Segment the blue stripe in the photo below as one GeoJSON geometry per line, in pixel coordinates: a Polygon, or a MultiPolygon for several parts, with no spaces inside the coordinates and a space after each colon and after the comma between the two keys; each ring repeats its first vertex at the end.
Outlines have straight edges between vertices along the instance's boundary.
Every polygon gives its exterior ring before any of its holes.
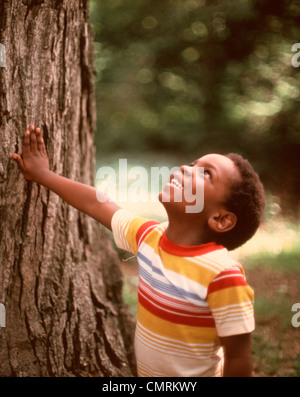
{"type": "Polygon", "coordinates": [[[155,279],[152,273],[156,273],[157,275],[162,276],[166,279],[163,273],[158,268],[153,266],[153,263],[149,259],[139,252],[138,253],[138,258],[152,269],[150,274],[139,262],[139,271],[142,278],[150,285],[154,288],[158,290],[179,298],[182,298],[182,296],[193,299],[199,301],[203,300],[197,295],[193,293],[187,291],[179,287],[169,283],[166,283],[160,280],[155,279]]]}
{"type": "Polygon", "coordinates": [[[146,264],[150,267],[152,272],[156,273],[161,276],[164,276],[160,269],[157,269],[159,268],[153,266],[152,261],[150,260],[139,251],[137,257],[146,264]]]}

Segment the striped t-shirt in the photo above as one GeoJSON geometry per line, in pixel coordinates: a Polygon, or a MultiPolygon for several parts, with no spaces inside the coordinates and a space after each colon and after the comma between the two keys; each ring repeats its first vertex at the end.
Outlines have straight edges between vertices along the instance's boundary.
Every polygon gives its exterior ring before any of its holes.
{"type": "Polygon", "coordinates": [[[117,247],[136,254],[139,265],[138,311],[135,338],[135,351],[139,376],[185,377],[212,376],[222,376],[223,358],[223,350],[220,343],[219,337],[248,333],[254,331],[253,298],[253,291],[246,282],[243,269],[228,253],[227,249],[212,242],[198,246],[187,247],[175,244],[168,239],[165,232],[167,224],[163,224],[133,215],[125,210],[119,210],[114,215],[112,221],[112,230],[117,247]]]}

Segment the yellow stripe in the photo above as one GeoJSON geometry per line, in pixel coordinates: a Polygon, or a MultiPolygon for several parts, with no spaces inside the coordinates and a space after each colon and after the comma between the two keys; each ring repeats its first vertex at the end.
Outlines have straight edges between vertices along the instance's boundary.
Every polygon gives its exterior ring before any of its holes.
{"type": "Polygon", "coordinates": [[[221,308],[230,304],[232,305],[235,304],[240,303],[253,302],[254,297],[254,293],[251,287],[247,285],[248,286],[242,286],[232,287],[220,290],[213,292],[208,295],[208,302],[211,309],[217,308],[221,308]]]}
{"type": "Polygon", "coordinates": [[[175,351],[173,352],[179,352],[182,354],[205,355],[210,354],[219,348],[219,344],[209,343],[211,344],[200,344],[184,343],[180,341],[177,341],[173,339],[169,339],[163,338],[157,334],[153,334],[144,329],[138,324],[137,327],[137,335],[142,341],[142,339],[148,342],[152,345],[159,345],[163,349],[170,349],[175,351]]]}
{"type": "Polygon", "coordinates": [[[160,255],[165,268],[169,270],[173,271],[186,277],[196,282],[200,282],[203,286],[207,287],[214,277],[215,277],[216,273],[208,268],[203,266],[200,260],[196,263],[188,258],[175,256],[168,253],[160,249],[160,255]]]}
{"type": "Polygon", "coordinates": [[[138,217],[139,218],[127,219],[129,218],[122,220],[122,229],[123,227],[125,231],[127,226],[128,226],[126,233],[126,239],[129,245],[132,249],[134,254],[137,255],[137,248],[136,235],[139,229],[144,223],[149,221],[149,219],[138,217]]]}
{"type": "Polygon", "coordinates": [[[142,305],[138,304],[138,319],[142,326],[148,329],[152,332],[167,338],[170,338],[189,343],[213,343],[218,339],[215,328],[201,327],[191,326],[179,324],[174,325],[174,324],[166,320],[160,318],[153,315],[145,309],[142,305]]]}
{"type": "Polygon", "coordinates": [[[148,235],[147,235],[143,242],[145,243],[153,250],[155,254],[160,255],[159,250],[159,241],[161,237],[159,230],[155,229],[148,235]]]}

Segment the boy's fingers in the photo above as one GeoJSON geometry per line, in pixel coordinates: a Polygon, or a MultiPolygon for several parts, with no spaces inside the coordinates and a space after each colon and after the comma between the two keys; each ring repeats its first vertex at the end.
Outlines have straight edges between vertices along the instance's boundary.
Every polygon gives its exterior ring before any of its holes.
{"type": "Polygon", "coordinates": [[[30,134],[29,130],[26,130],[25,133],[23,141],[23,154],[27,155],[25,154],[29,152],[30,152],[30,134]]]}
{"type": "Polygon", "coordinates": [[[41,148],[43,153],[43,154],[47,155],[47,153],[45,145],[43,138],[41,138],[42,142],[41,148]]]}
{"type": "Polygon", "coordinates": [[[37,152],[37,142],[36,135],[34,127],[34,125],[31,125],[30,128],[30,145],[31,151],[35,152],[36,150],[37,152]]]}
{"type": "Polygon", "coordinates": [[[22,159],[18,154],[14,153],[12,157],[13,157],[13,158],[17,163],[21,171],[24,172],[25,169],[24,168],[23,160],[22,159]]]}
{"type": "Polygon", "coordinates": [[[40,128],[36,128],[36,131],[37,145],[38,150],[42,150],[42,144],[43,140],[41,135],[41,131],[40,128]]]}
{"type": "Polygon", "coordinates": [[[41,131],[40,128],[37,128],[36,130],[37,142],[38,146],[38,150],[39,150],[45,154],[46,154],[46,150],[43,138],[42,137],[41,131]]]}

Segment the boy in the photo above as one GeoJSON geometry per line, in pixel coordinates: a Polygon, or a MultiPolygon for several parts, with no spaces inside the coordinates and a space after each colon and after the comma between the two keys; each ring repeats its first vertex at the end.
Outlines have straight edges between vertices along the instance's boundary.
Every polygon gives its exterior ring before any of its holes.
{"type": "Polygon", "coordinates": [[[138,258],[140,273],[138,300],[138,313],[135,342],[135,349],[139,376],[252,376],[251,343],[251,333],[254,328],[253,303],[253,291],[246,283],[242,267],[228,255],[228,251],[240,246],[254,234],[262,218],[264,207],[264,191],[258,177],[248,162],[238,155],[233,154],[225,155],[211,154],[200,158],[190,165],[181,166],[180,171],[171,175],[170,180],[159,195],[168,215],[168,223],[163,225],[131,214],[123,210],[116,204],[96,194],[96,189],[57,175],[49,170],[49,162],[40,129],[32,126],[25,133],[23,145],[23,155],[12,154],[25,178],[36,182],[55,192],[71,205],[94,218],[112,231],[117,245],[135,254],[138,258]],[[187,202],[183,193],[186,186],[191,186],[195,192],[199,186],[204,189],[204,207],[201,212],[191,213],[186,211],[187,202]],[[200,166],[204,169],[203,179],[195,178],[195,173],[200,166]],[[177,194],[181,195],[181,200],[175,200],[177,194]]]}

